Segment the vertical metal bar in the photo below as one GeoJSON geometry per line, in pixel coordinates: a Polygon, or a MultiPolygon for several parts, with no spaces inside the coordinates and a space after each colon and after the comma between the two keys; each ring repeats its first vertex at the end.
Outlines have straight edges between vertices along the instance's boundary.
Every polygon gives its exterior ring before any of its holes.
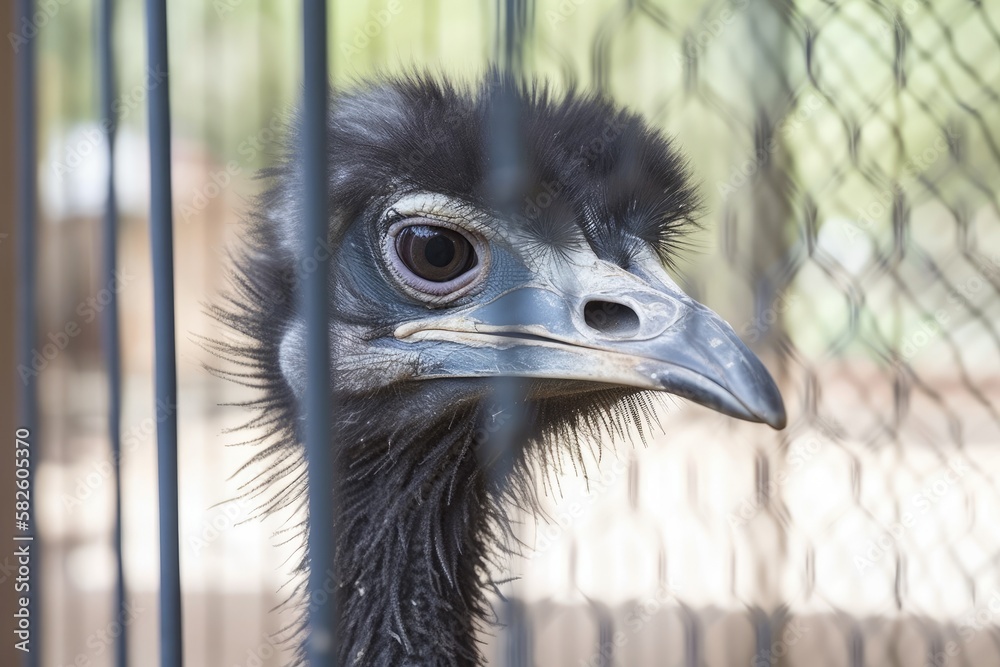
{"type": "Polygon", "coordinates": [[[152,253],[155,341],[155,387],[157,414],[160,580],[160,667],[181,667],[183,656],[180,569],[179,564],[177,438],[176,403],[177,398],[174,307],[171,181],[171,143],[166,0],[146,0],[146,21],[148,54],[149,124],[151,191],[150,234],[152,253]]]}
{"type": "MultiPolygon", "coordinates": [[[[490,158],[489,162],[488,185],[492,206],[503,216],[511,220],[518,212],[518,207],[525,194],[525,159],[521,136],[521,112],[516,91],[501,82],[491,101],[488,150],[490,158]]],[[[499,377],[493,384],[496,407],[505,411],[505,420],[482,445],[480,455],[499,484],[504,484],[514,461],[515,449],[523,420],[522,383],[515,378],[499,377]]],[[[516,80],[519,70],[521,29],[517,17],[524,0],[500,0],[498,7],[497,59],[504,76],[516,80]]],[[[516,319],[519,313],[512,313],[516,319]]]]}
{"type": "MultiPolygon", "coordinates": [[[[117,268],[117,204],[115,188],[115,171],[114,148],[117,125],[117,120],[113,105],[116,92],[113,51],[114,0],[101,0],[98,16],[98,58],[100,85],[100,116],[107,143],[108,167],[106,189],[106,207],[104,219],[102,244],[103,260],[103,284],[115,284],[117,268]]],[[[124,618],[124,598],[125,594],[122,531],[122,500],[120,467],[121,449],[120,427],[121,417],[121,386],[118,299],[116,290],[110,290],[110,301],[102,313],[102,329],[105,361],[108,378],[108,430],[111,450],[115,491],[114,508],[115,513],[113,538],[116,557],[116,581],[114,597],[114,619],[124,618]]],[[[127,665],[127,626],[123,623],[115,642],[115,666],[120,667],[127,665]]]]}
{"type": "MultiPolygon", "coordinates": [[[[26,369],[34,369],[32,356],[37,337],[37,172],[37,81],[35,36],[31,36],[17,48],[18,92],[18,164],[21,181],[18,226],[20,266],[19,279],[18,321],[20,326],[19,349],[19,363],[26,369]]],[[[18,531],[20,537],[29,538],[32,565],[28,579],[29,615],[32,620],[32,634],[29,644],[29,652],[24,655],[24,667],[36,667],[41,664],[41,599],[40,580],[36,573],[42,562],[40,547],[35,529],[34,502],[29,507],[29,524],[26,531],[18,531]]],[[[20,409],[20,425],[30,433],[30,441],[35,450],[31,452],[28,479],[29,488],[35,490],[35,476],[40,454],[40,446],[37,373],[25,373],[20,409]]],[[[34,20],[35,0],[18,0],[18,26],[31,25],[34,20]]]]}
{"type": "Polygon", "coordinates": [[[327,0],[303,0],[303,71],[304,81],[303,126],[301,135],[302,175],[305,183],[304,214],[301,247],[302,256],[317,258],[315,271],[305,272],[302,282],[303,311],[306,319],[307,382],[303,406],[305,421],[304,440],[308,470],[309,508],[309,537],[308,544],[310,567],[308,587],[311,601],[306,652],[310,667],[331,667],[337,664],[338,652],[336,637],[337,610],[335,564],[334,458],[331,451],[332,401],[329,339],[328,262],[326,254],[314,252],[318,244],[327,240],[329,232],[327,129],[328,91],[327,0]]]}
{"type": "MultiPolygon", "coordinates": [[[[522,117],[517,91],[510,88],[504,80],[492,101],[488,143],[490,157],[489,188],[493,206],[504,218],[513,219],[526,193],[525,147],[522,142],[522,117]]],[[[493,382],[493,414],[503,414],[505,418],[481,446],[479,453],[481,461],[491,473],[495,489],[503,489],[516,462],[518,450],[524,441],[528,416],[524,398],[524,382],[512,377],[501,377],[493,382]]],[[[504,76],[516,81],[520,78],[524,62],[524,37],[529,21],[529,0],[499,0],[497,7],[497,52],[495,57],[504,76]]],[[[503,664],[513,667],[525,667],[532,664],[532,649],[528,616],[523,604],[517,599],[501,600],[500,617],[504,625],[503,664]]],[[[511,317],[516,321],[522,320],[523,305],[515,303],[511,317]]]]}

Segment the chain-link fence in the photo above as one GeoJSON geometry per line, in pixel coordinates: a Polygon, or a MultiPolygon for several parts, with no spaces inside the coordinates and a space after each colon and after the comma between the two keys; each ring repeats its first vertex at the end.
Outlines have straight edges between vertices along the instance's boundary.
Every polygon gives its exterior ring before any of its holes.
{"type": "MultiPolygon", "coordinates": [[[[1000,662],[997,508],[998,374],[1000,370],[1000,210],[997,206],[1000,54],[997,7],[978,2],[745,2],[698,3],[696,14],[679,17],[675,8],[652,2],[618,3],[595,16],[587,34],[594,83],[610,94],[636,105],[674,134],[696,162],[710,201],[709,244],[717,262],[698,258],[685,274],[687,290],[719,308],[778,372],[792,420],[784,433],[772,434],[705,415],[667,410],[661,436],[600,466],[589,487],[561,479],[566,498],[553,501],[550,520],[527,531],[537,550],[511,570],[527,574],[510,589],[532,602],[537,664],[596,665],[986,665],[1000,662]]],[[[539,60],[560,64],[566,81],[580,75],[560,50],[559,31],[579,29],[586,3],[539,12],[539,60]]]]}

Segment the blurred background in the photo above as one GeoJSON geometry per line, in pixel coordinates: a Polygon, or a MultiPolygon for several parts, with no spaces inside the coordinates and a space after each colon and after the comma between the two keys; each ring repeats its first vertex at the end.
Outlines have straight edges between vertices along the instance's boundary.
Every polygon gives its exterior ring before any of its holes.
{"type": "MultiPolygon", "coordinates": [[[[560,91],[573,86],[603,91],[674,136],[691,161],[706,200],[704,226],[676,271],[681,286],[724,316],[765,361],[783,389],[791,424],[783,433],[736,422],[679,400],[664,404],[657,428],[605,447],[583,475],[572,465],[542,489],[548,516],[523,518],[523,539],[536,547],[506,565],[504,592],[526,603],[535,664],[547,666],[650,665],[846,665],[1000,665],[1000,103],[1000,4],[967,0],[536,0],[526,55],[528,69],[560,91]]],[[[249,390],[215,378],[203,366],[222,364],[199,347],[198,338],[221,335],[205,308],[223,289],[228,254],[260,182],[253,174],[274,161],[300,87],[299,3],[276,0],[175,0],[169,3],[179,386],[178,406],[155,405],[152,396],[152,300],[148,232],[147,78],[142,2],[119,0],[115,28],[120,279],[109,285],[100,280],[100,228],[107,170],[105,125],[97,110],[95,0],[54,1],[36,26],[14,25],[14,33],[37,41],[39,84],[40,286],[38,347],[60,347],[38,373],[42,413],[37,518],[44,545],[43,665],[112,665],[114,635],[126,624],[133,665],[155,664],[157,647],[156,420],[175,410],[180,426],[181,561],[187,665],[283,665],[291,653],[273,637],[293,621],[291,611],[274,608],[289,595],[294,546],[283,539],[289,516],[257,517],[255,503],[239,497],[256,470],[237,471],[253,454],[243,433],[226,433],[249,416],[237,406],[249,390]],[[125,403],[122,423],[126,618],[114,619],[113,487],[99,316],[112,292],[121,308],[125,403]]],[[[383,72],[425,68],[472,81],[490,63],[498,27],[493,0],[367,0],[331,3],[331,72],[337,87],[383,72]]],[[[500,643],[484,634],[492,662],[500,643]]]]}

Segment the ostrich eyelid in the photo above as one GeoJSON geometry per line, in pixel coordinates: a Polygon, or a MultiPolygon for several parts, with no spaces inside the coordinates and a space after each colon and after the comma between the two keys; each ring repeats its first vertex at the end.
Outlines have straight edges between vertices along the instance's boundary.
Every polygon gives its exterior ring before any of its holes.
{"type": "Polygon", "coordinates": [[[492,264],[492,254],[489,240],[465,226],[449,221],[422,216],[404,218],[391,224],[386,231],[381,244],[383,259],[389,274],[395,283],[405,294],[418,300],[431,307],[445,306],[478,290],[482,285],[489,274],[492,264]],[[411,272],[397,255],[396,238],[401,231],[414,225],[437,226],[457,232],[468,240],[476,256],[476,263],[467,271],[448,282],[433,284],[421,278],[411,272]]]}

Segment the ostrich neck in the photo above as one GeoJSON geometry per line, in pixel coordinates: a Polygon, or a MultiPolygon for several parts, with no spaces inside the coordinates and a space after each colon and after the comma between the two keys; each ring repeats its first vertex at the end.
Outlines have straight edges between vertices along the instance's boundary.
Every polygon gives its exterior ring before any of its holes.
{"type": "Polygon", "coordinates": [[[341,432],[354,444],[344,450],[346,458],[339,467],[345,472],[340,484],[337,562],[342,610],[341,617],[342,664],[378,667],[417,665],[468,667],[479,663],[475,635],[476,623],[486,614],[481,590],[487,555],[485,544],[492,509],[488,484],[478,462],[474,444],[475,416],[471,409],[469,414],[451,415],[448,420],[429,425],[417,423],[410,429],[387,434],[366,434],[356,427],[345,426],[341,432]]]}

